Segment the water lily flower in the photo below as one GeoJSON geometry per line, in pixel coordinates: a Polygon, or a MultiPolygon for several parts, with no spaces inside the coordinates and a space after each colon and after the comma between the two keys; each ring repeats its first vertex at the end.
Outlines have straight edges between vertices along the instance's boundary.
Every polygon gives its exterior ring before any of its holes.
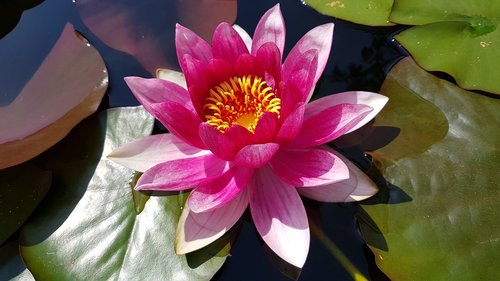
{"type": "Polygon", "coordinates": [[[326,64],[331,48],[334,24],[330,23],[313,28],[299,40],[282,63],[285,40],[285,27],[279,4],[265,13],[259,22],[252,38],[241,28],[222,23],[215,30],[211,45],[183,26],[177,25],[175,38],[178,60],[186,81],[179,81],[179,75],[170,76],[169,80],[126,77],[126,82],[135,96],[147,110],[167,128],[169,133],[151,136],[125,145],[109,155],[112,160],[143,173],[135,188],[139,190],[191,191],[179,221],[175,246],[176,253],[183,254],[202,248],[220,237],[236,223],[248,206],[256,229],[268,246],[282,259],[300,269],[305,262],[309,250],[310,234],[306,212],[300,196],[326,202],[346,202],[366,199],[377,192],[375,185],[365,174],[340,154],[324,144],[361,127],[373,118],[387,102],[386,97],[370,92],[355,91],[331,95],[309,103],[312,91],[326,64]]]}

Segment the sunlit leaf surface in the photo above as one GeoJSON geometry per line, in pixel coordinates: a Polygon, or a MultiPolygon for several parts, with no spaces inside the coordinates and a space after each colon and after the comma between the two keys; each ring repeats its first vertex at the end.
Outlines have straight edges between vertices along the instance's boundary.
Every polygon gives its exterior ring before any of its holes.
{"type": "Polygon", "coordinates": [[[480,90],[500,94],[500,80],[494,78],[500,64],[500,1],[494,0],[400,0],[395,2],[390,20],[397,23],[412,25],[418,25],[398,34],[396,38],[412,55],[418,63],[424,68],[431,71],[442,71],[450,74],[456,79],[459,85],[467,89],[480,90]]]}
{"type": "Polygon", "coordinates": [[[319,12],[323,14],[342,19],[356,23],[373,26],[381,26],[394,25],[388,20],[394,0],[306,0],[303,1],[319,12]]]}
{"type": "Polygon", "coordinates": [[[446,81],[437,78],[421,69],[411,59],[405,58],[392,69],[383,85],[381,92],[389,97],[389,104],[377,117],[374,125],[400,129],[400,134],[386,146],[371,153],[374,161],[389,184],[372,201],[373,205],[364,205],[363,209],[370,215],[360,217],[360,225],[364,236],[374,253],[377,264],[392,280],[498,280],[500,276],[497,266],[500,249],[500,220],[498,216],[500,209],[500,175],[498,168],[500,164],[500,100],[465,91],[446,81]]]}
{"type": "Polygon", "coordinates": [[[53,185],[43,205],[21,230],[20,238],[21,252],[28,268],[38,280],[209,280],[225,261],[225,255],[217,257],[218,252],[213,249],[207,254],[189,258],[183,255],[175,255],[173,246],[178,217],[184,200],[176,194],[154,194],[150,197],[145,193],[138,201],[132,187],[134,182],[135,172],[107,159],[106,155],[119,146],[150,133],[152,129],[153,119],[142,107],[110,109],[86,121],[79,126],[53,150],[47,154],[48,160],[46,169],[53,170],[53,185]]]}
{"type": "Polygon", "coordinates": [[[23,162],[39,154],[63,138],[76,124],[96,110],[107,88],[108,76],[104,63],[97,51],[68,24],[55,45],[40,67],[15,100],[9,104],[0,108],[0,162],[0,169],[23,162]]]}

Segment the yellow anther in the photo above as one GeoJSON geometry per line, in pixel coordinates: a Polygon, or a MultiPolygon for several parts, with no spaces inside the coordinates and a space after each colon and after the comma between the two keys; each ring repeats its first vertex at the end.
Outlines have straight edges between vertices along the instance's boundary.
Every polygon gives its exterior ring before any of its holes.
{"type": "Polygon", "coordinates": [[[267,82],[260,77],[249,75],[238,77],[231,77],[228,81],[224,81],[210,90],[203,107],[207,124],[211,125],[224,133],[226,129],[234,125],[239,125],[244,127],[251,132],[254,132],[260,117],[265,112],[270,112],[276,114],[279,118],[281,100],[275,96],[273,89],[267,85],[267,82]]]}

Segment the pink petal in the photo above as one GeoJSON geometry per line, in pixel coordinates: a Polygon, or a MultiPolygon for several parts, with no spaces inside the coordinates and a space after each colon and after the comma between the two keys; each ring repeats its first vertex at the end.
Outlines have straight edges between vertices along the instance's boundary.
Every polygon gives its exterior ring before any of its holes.
{"type": "Polygon", "coordinates": [[[378,192],[378,188],[373,181],[350,161],[341,154],[326,146],[322,146],[322,148],[326,149],[337,156],[346,164],[349,170],[349,178],[332,184],[319,187],[311,187],[297,188],[300,194],[311,199],[324,202],[352,202],[366,199],[372,196],[378,192]]]}
{"type": "Polygon", "coordinates": [[[231,63],[234,63],[240,55],[248,53],[248,49],[242,39],[236,31],[227,23],[220,23],[214,32],[212,43],[212,50],[214,58],[223,59],[231,63]]]}
{"type": "Polygon", "coordinates": [[[269,9],[262,17],[256,27],[253,38],[252,46],[251,50],[253,55],[256,54],[258,49],[263,45],[269,42],[273,42],[280,50],[280,61],[284,51],[285,39],[285,29],[284,20],[280,10],[280,5],[276,4],[273,8],[269,9]]]}
{"type": "Polygon", "coordinates": [[[177,23],[175,33],[175,39],[177,55],[180,65],[184,72],[185,68],[183,57],[187,54],[196,59],[203,62],[208,62],[212,58],[212,54],[210,45],[204,40],[189,29],[177,23]]]}
{"type": "Polygon", "coordinates": [[[182,105],[187,108],[194,111],[189,95],[185,88],[184,88],[179,85],[169,81],[154,78],[148,79],[137,77],[125,77],[124,79],[130,89],[139,102],[151,113],[151,104],[164,102],[167,101],[175,102],[182,105]]]}
{"type": "Polygon", "coordinates": [[[193,188],[201,184],[205,184],[214,180],[219,177],[229,169],[228,162],[221,160],[213,154],[206,154],[200,156],[174,160],[161,163],[154,166],[146,171],[139,179],[135,188],[138,190],[151,190],[174,191],[189,189],[193,188]]]}
{"type": "Polygon", "coordinates": [[[234,160],[237,165],[245,167],[254,168],[259,168],[263,166],[269,162],[269,161],[279,149],[279,144],[275,143],[268,143],[264,144],[256,144],[248,145],[244,147],[240,150],[236,156],[235,160],[234,160]]]}
{"type": "Polygon", "coordinates": [[[233,24],[233,28],[240,36],[244,42],[246,46],[248,51],[252,50],[251,49],[252,43],[252,39],[248,33],[240,26],[236,24],[233,24]]]}
{"type": "Polygon", "coordinates": [[[151,104],[151,113],[156,118],[173,134],[177,137],[180,138],[191,145],[202,149],[206,149],[205,145],[202,142],[198,133],[198,127],[201,121],[196,113],[175,102],[165,102],[159,103],[151,104]]]}
{"type": "Polygon", "coordinates": [[[255,129],[253,139],[254,137],[253,143],[266,143],[273,142],[276,135],[279,123],[279,120],[277,115],[273,113],[269,112],[265,112],[260,118],[255,129]]]}
{"type": "Polygon", "coordinates": [[[258,64],[258,63],[255,57],[249,54],[244,54],[240,56],[239,56],[235,64],[235,70],[236,74],[240,77],[246,75],[256,75],[261,77],[265,74],[262,70],[262,66],[258,64]]]}
{"type": "Polygon", "coordinates": [[[248,186],[250,194],[250,208],[252,217],[255,225],[259,233],[268,246],[279,256],[288,263],[300,268],[304,265],[309,249],[310,236],[307,216],[302,202],[299,195],[294,187],[283,182],[275,176],[270,168],[266,166],[256,171],[248,186]]]}
{"type": "Polygon", "coordinates": [[[281,149],[273,158],[271,162],[271,166],[276,175],[289,184],[298,187],[303,187],[320,186],[334,183],[349,178],[349,172],[347,166],[340,158],[326,150],[313,148],[314,149],[281,149]]]}
{"type": "Polygon", "coordinates": [[[236,223],[245,210],[248,204],[248,195],[245,189],[237,197],[220,208],[211,209],[205,212],[197,213],[191,211],[187,202],[185,206],[178,223],[175,244],[175,252],[178,254],[185,254],[199,249],[218,239],[236,223]]]}
{"type": "MultiPolygon", "coordinates": [[[[286,86],[295,91],[299,92],[294,94],[292,97],[300,97],[300,102],[306,102],[308,95],[314,87],[315,83],[315,76],[316,70],[318,66],[318,51],[314,49],[303,52],[301,57],[289,62],[286,66],[283,67],[283,80],[286,86]]],[[[283,94],[284,103],[291,103],[285,100],[289,97],[283,94]]]]}
{"type": "Polygon", "coordinates": [[[235,158],[234,147],[234,143],[227,138],[227,136],[222,133],[215,128],[210,125],[206,123],[201,123],[199,126],[199,134],[201,139],[204,144],[212,153],[216,155],[220,158],[226,160],[231,161],[235,158]]]}
{"type": "Polygon", "coordinates": [[[207,74],[207,80],[209,88],[213,88],[213,87],[218,85],[224,81],[228,81],[232,77],[236,75],[233,65],[227,61],[223,59],[213,59],[209,62],[208,66],[206,76],[207,74]]]}
{"type": "Polygon", "coordinates": [[[312,102],[307,105],[306,112],[306,116],[311,116],[316,114],[328,108],[336,105],[345,103],[354,104],[360,104],[369,106],[374,109],[367,115],[356,125],[346,132],[347,133],[351,132],[359,128],[367,123],[371,120],[378,114],[388,101],[387,97],[382,95],[370,92],[360,91],[351,91],[331,95],[321,98],[312,102]]]}
{"type": "MultiPolygon", "coordinates": [[[[271,75],[276,85],[281,79],[281,55],[280,51],[277,46],[273,43],[269,42],[262,45],[257,51],[256,56],[257,62],[265,72],[271,75]]],[[[271,85],[268,83],[270,87],[271,85]]]]}
{"type": "Polygon", "coordinates": [[[313,85],[315,85],[321,75],[328,60],[332,43],[334,25],[333,23],[329,23],[318,26],[311,30],[302,37],[296,44],[292,49],[288,55],[283,66],[285,72],[289,65],[294,65],[294,62],[302,57],[304,53],[310,50],[318,50],[318,62],[316,71],[313,82],[313,85]]]}
{"type": "Polygon", "coordinates": [[[197,187],[192,191],[188,199],[189,208],[196,213],[205,212],[213,209],[222,207],[230,202],[244,190],[253,175],[253,169],[235,166],[226,172],[225,174],[211,182],[197,187]]]}
{"type": "Polygon", "coordinates": [[[324,110],[314,115],[307,115],[307,106],[306,109],[306,118],[298,135],[288,146],[293,147],[303,148],[320,145],[333,140],[343,135],[355,126],[369,114],[372,109],[371,107],[365,105],[347,104],[340,104],[324,110]]]}
{"type": "Polygon", "coordinates": [[[115,150],[107,156],[111,160],[129,168],[140,172],[144,172],[156,165],[163,162],[186,158],[192,157],[196,157],[210,153],[210,151],[197,148],[189,145],[183,141],[171,134],[160,134],[146,137],[133,142],[128,143],[115,150]]]}
{"type": "Polygon", "coordinates": [[[293,140],[298,134],[302,126],[304,118],[305,104],[301,103],[295,109],[295,110],[288,115],[282,125],[277,135],[276,141],[281,144],[287,143],[293,140]]]}

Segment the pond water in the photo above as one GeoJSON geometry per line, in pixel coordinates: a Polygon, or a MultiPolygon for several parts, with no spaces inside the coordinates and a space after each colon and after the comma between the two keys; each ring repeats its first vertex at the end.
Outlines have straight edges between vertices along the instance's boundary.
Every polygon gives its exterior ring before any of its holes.
{"type": "MultiPolygon", "coordinates": [[[[111,1],[119,12],[115,16],[123,16],[122,9],[127,9],[129,18],[138,29],[125,39],[116,37],[131,30],[117,30],[120,26],[130,29],[130,24],[120,25],[120,19],[113,18],[114,13],[102,13],[97,4],[92,8],[92,1],[48,0],[43,1],[6,1],[0,13],[10,15],[1,21],[0,36],[5,35],[0,40],[0,107],[9,104],[37,69],[60,34],[65,24],[69,22],[95,46],[107,65],[110,83],[107,95],[104,99],[101,108],[139,105],[123,81],[123,77],[131,75],[151,78],[151,67],[176,68],[174,41],[174,26],[180,17],[176,13],[176,1],[111,1]],[[25,11],[16,27],[10,32],[21,12],[30,6],[35,6],[25,11]],[[119,42],[125,43],[122,49],[115,48],[119,42]],[[143,47],[152,42],[159,44],[152,47],[143,47]],[[142,46],[135,49],[134,44],[142,46]]],[[[298,0],[279,1],[286,24],[287,31],[286,52],[310,29],[320,24],[332,21],[336,23],[332,51],[323,75],[318,84],[313,99],[330,94],[350,90],[378,91],[386,73],[395,62],[406,53],[390,39],[401,27],[375,29],[346,22],[321,15],[298,0]]],[[[319,217],[325,232],[328,236],[363,274],[372,280],[387,280],[373,263],[372,255],[363,242],[356,225],[356,216],[359,210],[355,204],[321,204],[307,202],[312,214],[319,217]]],[[[213,280],[289,280],[273,264],[261,246],[262,242],[248,219],[243,222],[240,235],[223,267],[213,280]]],[[[353,280],[336,259],[318,239],[312,237],[309,255],[299,280],[353,280]]],[[[277,2],[270,1],[239,0],[237,4],[237,17],[235,23],[252,33],[261,15],[277,2]]],[[[360,158],[365,166],[368,160],[360,158]]]]}

